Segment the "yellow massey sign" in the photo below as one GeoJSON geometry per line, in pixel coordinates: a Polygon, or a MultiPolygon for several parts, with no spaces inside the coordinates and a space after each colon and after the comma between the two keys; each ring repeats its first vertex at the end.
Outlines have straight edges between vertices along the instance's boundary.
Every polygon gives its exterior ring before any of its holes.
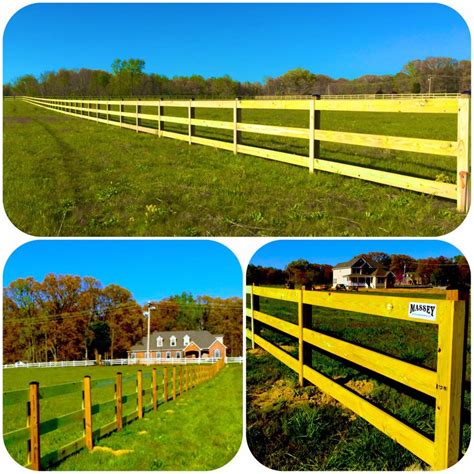
{"type": "Polygon", "coordinates": [[[308,381],[337,400],[437,470],[448,468],[457,462],[460,456],[460,418],[461,410],[466,302],[458,300],[456,290],[447,293],[448,300],[415,301],[410,297],[347,294],[337,293],[248,286],[246,291],[250,296],[250,308],[246,308],[246,315],[250,319],[246,333],[253,346],[258,345],[299,374],[300,385],[308,381]],[[327,335],[312,329],[312,305],[335,309],[438,326],[437,370],[430,370],[327,335]],[[315,347],[419,391],[435,399],[435,428],[434,441],[377,407],[367,400],[312,368],[311,347],[315,347]],[[298,306],[298,324],[288,322],[260,311],[260,297],[295,302],[298,306]],[[298,339],[298,358],[293,357],[260,335],[261,325],[273,328],[298,339]]]}

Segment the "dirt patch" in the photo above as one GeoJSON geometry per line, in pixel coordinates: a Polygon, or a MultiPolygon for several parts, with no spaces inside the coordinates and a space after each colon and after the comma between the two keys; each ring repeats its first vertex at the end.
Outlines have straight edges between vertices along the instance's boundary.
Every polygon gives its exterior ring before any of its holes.
{"type": "Polygon", "coordinates": [[[28,117],[20,117],[4,116],[4,122],[9,123],[26,123],[31,122],[34,120],[28,117]]]}
{"type": "Polygon", "coordinates": [[[349,388],[356,392],[365,397],[366,396],[371,394],[375,387],[373,382],[364,380],[359,380],[357,381],[350,381],[345,385],[349,388]]]}
{"type": "MultiPolygon", "coordinates": [[[[302,404],[311,405],[320,405],[337,406],[344,408],[337,400],[313,386],[308,387],[303,390],[297,389],[293,386],[289,385],[287,381],[280,379],[273,384],[271,388],[255,394],[252,400],[253,404],[262,409],[269,408],[274,405],[284,403],[288,405],[294,406],[302,404]]],[[[349,381],[345,386],[365,397],[373,391],[375,385],[370,381],[361,380],[357,381],[349,381]]]]}
{"type": "Polygon", "coordinates": [[[274,405],[283,402],[294,404],[296,400],[294,388],[287,385],[285,381],[280,379],[274,383],[270,389],[257,394],[256,395],[253,401],[254,404],[263,409],[268,408],[274,405]]]}
{"type": "MultiPolygon", "coordinates": [[[[26,123],[33,122],[36,120],[30,117],[12,116],[4,116],[4,122],[9,123],[26,123]]],[[[63,122],[69,120],[69,118],[68,117],[56,116],[44,116],[46,117],[41,117],[41,122],[63,122]]]]}
{"type": "Polygon", "coordinates": [[[262,349],[260,348],[257,348],[253,349],[248,349],[247,352],[252,355],[255,356],[261,356],[268,355],[268,353],[262,349]]]}
{"type": "Polygon", "coordinates": [[[111,449],[113,448],[102,446],[95,446],[92,451],[93,452],[104,452],[109,453],[115,456],[120,456],[132,453],[134,451],[132,450],[123,449],[115,450],[111,449]]]}

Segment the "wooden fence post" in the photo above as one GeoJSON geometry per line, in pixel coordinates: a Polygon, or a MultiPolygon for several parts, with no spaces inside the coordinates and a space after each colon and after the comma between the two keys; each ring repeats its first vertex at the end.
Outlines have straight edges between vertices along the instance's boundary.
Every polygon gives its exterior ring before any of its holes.
{"type": "Polygon", "coordinates": [[[458,291],[448,292],[447,299],[452,301],[452,305],[446,314],[439,314],[437,369],[435,424],[435,434],[434,439],[435,461],[432,468],[436,470],[446,469],[452,466],[459,460],[461,453],[461,415],[463,392],[463,369],[466,314],[466,301],[458,301],[458,291]]]}
{"type": "Polygon", "coordinates": [[[168,400],[168,367],[164,367],[163,370],[163,397],[165,402],[169,401],[168,400]]]}
{"type": "Polygon", "coordinates": [[[122,112],[123,114],[124,110],[123,100],[121,97],[119,105],[119,119],[120,127],[122,127],[123,119],[122,112]]]}
{"type": "Polygon", "coordinates": [[[91,376],[84,376],[83,383],[83,398],[84,420],[85,442],[86,446],[88,450],[93,450],[93,431],[92,408],[91,383],[91,376]]]}
{"type": "Polygon", "coordinates": [[[164,113],[164,107],[160,104],[162,104],[163,98],[160,98],[159,101],[158,112],[158,116],[159,118],[158,123],[159,137],[163,137],[164,126],[164,122],[162,119],[162,118],[165,114],[164,113]]]}
{"type": "Polygon", "coordinates": [[[189,102],[188,109],[188,122],[189,120],[188,127],[188,142],[190,146],[192,143],[192,136],[195,135],[195,127],[196,126],[192,125],[192,121],[195,117],[195,109],[193,105],[194,98],[191,98],[189,102]]]}
{"type": "Polygon", "coordinates": [[[314,160],[320,158],[320,140],[315,140],[314,133],[315,135],[315,130],[319,130],[321,126],[320,118],[321,114],[320,110],[315,110],[316,100],[320,100],[320,94],[315,94],[311,100],[310,98],[309,123],[309,172],[314,174],[314,160]]]}
{"type": "Polygon", "coordinates": [[[28,449],[28,461],[31,465],[31,469],[36,470],[41,470],[41,458],[40,435],[40,414],[39,391],[39,382],[31,382],[29,385],[29,401],[27,405],[27,421],[30,431],[30,437],[28,449]]]}
{"type": "Polygon", "coordinates": [[[108,125],[109,123],[109,116],[110,106],[109,101],[107,98],[106,105],[106,109],[107,113],[106,114],[106,119],[108,125]]]}
{"type": "Polygon", "coordinates": [[[157,372],[156,368],[152,368],[152,397],[153,409],[155,413],[157,410],[157,372]]]}
{"type": "Polygon", "coordinates": [[[179,394],[181,397],[183,390],[183,369],[181,365],[179,368],[179,394]]]}
{"type": "Polygon", "coordinates": [[[240,97],[237,97],[234,102],[233,115],[233,136],[234,154],[237,154],[238,146],[241,142],[241,133],[238,129],[238,125],[241,120],[241,113],[242,109],[240,107],[240,97]]]}
{"type": "Polygon", "coordinates": [[[137,373],[137,405],[138,417],[139,419],[143,418],[143,383],[142,370],[138,370],[137,373]]]}
{"type": "Polygon", "coordinates": [[[141,105],[139,105],[139,103],[140,99],[138,97],[136,104],[136,130],[137,134],[139,130],[138,128],[141,124],[141,120],[138,115],[141,113],[141,105]]]}
{"type": "Polygon", "coordinates": [[[115,393],[116,405],[116,416],[117,430],[121,432],[123,425],[123,400],[122,377],[122,373],[118,372],[116,375],[115,393]]]}
{"type": "Polygon", "coordinates": [[[176,368],[177,367],[173,366],[172,373],[172,399],[175,400],[176,400],[176,368]]]}
{"type": "Polygon", "coordinates": [[[298,326],[299,330],[298,335],[298,341],[299,381],[300,386],[304,386],[305,384],[303,373],[305,365],[311,367],[312,365],[312,350],[311,345],[304,342],[303,337],[305,328],[312,328],[312,305],[304,304],[305,287],[301,286],[300,295],[298,303],[298,326]]]}
{"type": "Polygon", "coordinates": [[[251,308],[251,335],[252,337],[251,341],[253,350],[255,348],[255,344],[254,337],[256,332],[259,328],[258,323],[256,325],[254,318],[254,311],[259,311],[260,309],[260,301],[259,296],[254,293],[255,284],[252,284],[251,293],[251,302],[250,300],[251,308]]]}
{"type": "Polygon", "coordinates": [[[185,391],[187,392],[189,389],[189,373],[188,366],[186,366],[185,369],[185,391]]]}
{"type": "Polygon", "coordinates": [[[469,110],[470,100],[468,96],[464,95],[458,99],[459,109],[458,107],[457,126],[457,144],[458,148],[457,153],[457,207],[458,211],[465,213],[468,211],[470,203],[469,188],[469,110]]]}

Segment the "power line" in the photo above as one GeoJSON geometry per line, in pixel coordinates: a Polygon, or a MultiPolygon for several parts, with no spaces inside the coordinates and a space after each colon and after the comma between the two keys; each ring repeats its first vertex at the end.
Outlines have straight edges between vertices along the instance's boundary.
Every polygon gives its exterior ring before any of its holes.
{"type": "MultiPolygon", "coordinates": [[[[204,303],[179,303],[172,300],[169,301],[163,300],[157,303],[158,307],[157,311],[170,308],[176,309],[180,312],[198,311],[202,312],[207,309],[212,309],[216,310],[223,309],[229,309],[241,311],[243,307],[241,303],[217,303],[212,302],[204,303]]],[[[61,313],[57,314],[48,314],[41,316],[37,316],[30,318],[24,318],[16,320],[8,320],[4,321],[4,325],[22,324],[29,325],[45,323],[57,321],[61,322],[83,317],[90,317],[91,315],[91,310],[81,310],[61,313]]],[[[129,308],[136,309],[141,313],[142,307],[134,302],[126,302],[110,308],[96,310],[92,310],[92,313],[100,312],[105,316],[101,319],[107,319],[107,316],[129,308]]],[[[41,312],[41,307],[37,309],[41,312]]]]}

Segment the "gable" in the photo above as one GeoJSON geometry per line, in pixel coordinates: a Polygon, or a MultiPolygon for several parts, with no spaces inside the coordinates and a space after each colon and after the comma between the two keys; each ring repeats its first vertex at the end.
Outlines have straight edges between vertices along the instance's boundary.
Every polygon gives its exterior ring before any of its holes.
{"type": "Polygon", "coordinates": [[[193,342],[191,342],[184,350],[186,351],[184,352],[193,351],[198,351],[202,349],[193,342]]]}

